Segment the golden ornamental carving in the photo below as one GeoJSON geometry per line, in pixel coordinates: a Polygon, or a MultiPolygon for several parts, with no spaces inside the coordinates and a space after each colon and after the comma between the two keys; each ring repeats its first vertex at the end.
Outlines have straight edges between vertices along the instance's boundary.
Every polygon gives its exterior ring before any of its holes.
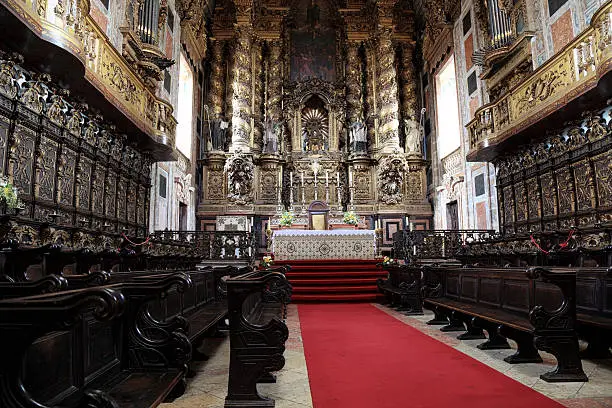
{"type": "Polygon", "coordinates": [[[399,112],[397,76],[394,60],[395,52],[391,39],[392,31],[384,29],[380,31],[378,38],[378,47],[377,51],[378,63],[378,78],[379,120],[379,144],[390,152],[395,149],[399,149],[399,112]]]}
{"type": "MultiPolygon", "coordinates": [[[[47,3],[43,3],[46,11],[41,13],[42,7],[39,2],[11,3],[6,5],[26,22],[32,31],[38,34],[43,39],[58,45],[78,58],[85,65],[85,78],[101,91],[110,102],[115,105],[141,130],[156,142],[173,148],[175,136],[173,132],[176,122],[172,116],[172,110],[167,103],[157,98],[123,56],[119,54],[90,14],[90,6],[88,0],[59,0],[53,7],[53,11],[47,10],[47,3]],[[156,105],[157,115],[146,116],[147,104],[156,105]]],[[[42,101],[45,97],[44,81],[34,81],[21,97],[22,101],[37,112],[42,112],[42,101]]],[[[14,91],[14,80],[9,79],[14,62],[9,58],[4,58],[0,70],[0,91],[10,96],[14,91]]],[[[69,128],[75,130],[83,122],[78,117],[69,118],[69,128]]],[[[57,116],[60,107],[56,105],[51,111],[51,116],[57,116]]],[[[60,104],[58,99],[55,104],[60,104]]]]}
{"type": "Polygon", "coordinates": [[[497,144],[520,132],[539,120],[558,109],[559,104],[565,104],[595,87],[600,79],[612,68],[612,49],[611,22],[612,3],[606,3],[594,16],[589,27],[562,50],[529,76],[521,83],[509,90],[494,103],[483,106],[477,110],[472,121],[467,124],[469,132],[470,150],[468,154],[468,160],[486,160],[490,159],[497,144]]]}
{"type": "Polygon", "coordinates": [[[252,56],[251,51],[253,38],[251,31],[246,27],[238,27],[237,32],[234,54],[234,76],[232,86],[232,143],[233,149],[241,149],[247,153],[250,149],[251,123],[251,117],[252,73],[251,66],[252,56]]]}

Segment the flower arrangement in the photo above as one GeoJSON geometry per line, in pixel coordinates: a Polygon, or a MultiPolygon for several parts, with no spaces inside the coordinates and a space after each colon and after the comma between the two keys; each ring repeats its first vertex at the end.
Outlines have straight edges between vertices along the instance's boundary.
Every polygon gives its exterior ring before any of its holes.
{"type": "Polygon", "coordinates": [[[17,188],[12,185],[5,177],[0,177],[0,202],[8,209],[23,208],[23,203],[18,197],[17,192],[17,188]]]}
{"type": "Polygon", "coordinates": [[[359,219],[356,214],[352,211],[348,211],[346,212],[345,212],[343,217],[343,221],[345,224],[354,225],[358,225],[359,223],[359,219]]]}
{"type": "Polygon", "coordinates": [[[398,260],[385,256],[383,259],[382,264],[385,266],[393,265],[397,265],[399,264],[398,260]]]}
{"type": "Polygon", "coordinates": [[[290,226],[293,224],[295,217],[293,213],[288,211],[285,211],[281,216],[279,223],[282,226],[290,226]]]}
{"type": "Polygon", "coordinates": [[[273,264],[273,260],[272,256],[265,256],[262,258],[261,265],[262,267],[266,269],[271,268],[269,267],[273,264]]]}

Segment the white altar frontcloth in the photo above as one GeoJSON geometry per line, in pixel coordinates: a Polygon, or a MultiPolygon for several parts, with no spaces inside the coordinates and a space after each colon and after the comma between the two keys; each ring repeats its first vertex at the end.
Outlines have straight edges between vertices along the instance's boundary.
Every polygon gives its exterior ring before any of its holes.
{"type": "Polygon", "coordinates": [[[373,259],[376,254],[376,236],[374,230],[304,230],[284,229],[273,232],[273,251],[275,259],[282,260],[309,259],[373,259]]]}

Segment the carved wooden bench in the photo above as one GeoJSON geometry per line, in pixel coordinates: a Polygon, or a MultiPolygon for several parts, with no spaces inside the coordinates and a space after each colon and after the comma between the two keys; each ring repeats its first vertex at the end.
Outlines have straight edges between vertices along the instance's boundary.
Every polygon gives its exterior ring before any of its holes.
{"type": "Polygon", "coordinates": [[[381,267],[388,272],[388,279],[379,278],[377,281],[378,290],[384,295],[388,305],[396,308],[397,311],[405,312],[406,315],[423,315],[421,292],[421,267],[418,265],[387,265],[381,267]]]}
{"type": "Polygon", "coordinates": [[[174,287],[181,292],[191,286],[190,277],[184,274],[174,274],[154,281],[121,283],[100,287],[74,290],[35,296],[0,300],[0,327],[3,333],[11,333],[9,344],[0,351],[2,360],[9,363],[2,368],[2,395],[7,407],[54,406],[123,407],[154,407],[165,399],[172,399],[184,391],[187,366],[191,353],[191,346],[185,334],[175,325],[156,321],[148,315],[149,303],[174,287]]]}
{"type": "Polygon", "coordinates": [[[290,300],[291,288],[284,274],[280,272],[264,270],[251,272],[227,279],[228,302],[230,327],[230,365],[227,397],[225,407],[274,407],[274,400],[259,395],[256,383],[276,381],[271,373],[281,369],[285,362],[283,355],[289,330],[283,321],[285,310],[283,304],[290,300]]]}
{"type": "Polygon", "coordinates": [[[434,311],[435,317],[429,324],[445,324],[441,331],[466,331],[457,338],[464,339],[484,338],[483,329],[489,334],[489,339],[477,347],[481,349],[509,348],[506,337],[516,341],[518,349],[514,355],[504,358],[507,363],[541,362],[538,349],[549,352],[556,357],[558,365],[555,370],[541,375],[542,379],[550,382],[573,381],[588,381],[580,362],[576,324],[576,271],[552,272],[542,268],[531,268],[526,271],[486,268],[458,268],[426,267],[425,275],[435,274],[437,278],[427,277],[428,285],[425,289],[424,306],[434,311]]]}

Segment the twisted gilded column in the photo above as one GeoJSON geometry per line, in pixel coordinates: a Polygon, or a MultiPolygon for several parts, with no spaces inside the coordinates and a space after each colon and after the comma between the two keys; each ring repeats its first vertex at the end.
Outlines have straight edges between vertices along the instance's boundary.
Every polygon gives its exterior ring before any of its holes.
{"type": "Polygon", "coordinates": [[[349,126],[353,123],[359,121],[363,121],[362,79],[362,65],[359,53],[360,42],[352,41],[348,43],[347,56],[346,84],[347,88],[347,111],[349,126]]]}
{"type": "Polygon", "coordinates": [[[402,115],[404,119],[413,118],[418,119],[418,114],[417,110],[418,106],[417,97],[416,76],[413,61],[413,47],[410,45],[404,45],[402,50],[401,73],[400,77],[402,86],[402,115]]]}
{"type": "Polygon", "coordinates": [[[240,150],[245,153],[250,152],[251,120],[252,75],[251,70],[252,57],[251,53],[252,45],[252,36],[251,31],[248,26],[239,26],[236,30],[237,35],[234,53],[234,65],[233,70],[234,74],[232,86],[233,93],[232,102],[232,144],[231,151],[235,151],[240,150]]]}
{"type": "Polygon", "coordinates": [[[262,108],[263,100],[264,84],[263,69],[262,40],[256,40],[253,44],[253,57],[252,62],[253,66],[252,70],[253,74],[253,87],[252,109],[254,121],[253,134],[253,149],[260,152],[263,145],[263,122],[262,108]]]}
{"type": "Polygon", "coordinates": [[[220,41],[214,41],[212,45],[211,54],[211,61],[212,65],[211,74],[211,80],[209,96],[209,103],[211,112],[211,116],[220,117],[223,112],[224,76],[223,61],[223,54],[224,42],[220,41]]]}
{"type": "Polygon", "coordinates": [[[398,131],[399,127],[399,112],[397,75],[394,65],[394,60],[395,52],[393,46],[391,37],[392,33],[390,29],[382,29],[379,34],[378,38],[377,59],[378,64],[377,77],[377,82],[379,117],[379,126],[378,131],[379,145],[382,149],[382,153],[391,153],[396,150],[401,151],[398,131]]]}
{"type": "Polygon", "coordinates": [[[282,40],[274,40],[269,42],[270,51],[269,60],[269,72],[268,95],[267,107],[269,116],[274,123],[282,122],[282,108],[281,104],[282,98],[283,62],[282,53],[282,40]]]}

